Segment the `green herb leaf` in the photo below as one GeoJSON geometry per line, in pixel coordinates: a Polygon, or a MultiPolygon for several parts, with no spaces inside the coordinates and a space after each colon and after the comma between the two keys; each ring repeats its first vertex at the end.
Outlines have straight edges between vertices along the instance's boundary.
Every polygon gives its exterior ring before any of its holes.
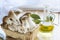
{"type": "Polygon", "coordinates": [[[50,16],[50,21],[53,21],[53,17],[50,16]]]}
{"type": "Polygon", "coordinates": [[[31,14],[30,16],[34,19],[40,19],[40,17],[36,14],[31,14]]]}
{"type": "Polygon", "coordinates": [[[46,19],[46,21],[53,21],[53,17],[51,16],[47,16],[46,19]]]}
{"type": "Polygon", "coordinates": [[[37,19],[38,20],[32,20],[37,24],[39,24],[41,21],[37,19]]]}

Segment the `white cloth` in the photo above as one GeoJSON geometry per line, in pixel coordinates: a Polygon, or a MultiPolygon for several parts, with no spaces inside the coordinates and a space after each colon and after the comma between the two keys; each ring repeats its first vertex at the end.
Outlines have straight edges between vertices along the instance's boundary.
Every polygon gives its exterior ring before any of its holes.
{"type": "Polygon", "coordinates": [[[2,28],[1,27],[0,25],[0,37],[4,39],[2,40],[6,40],[6,35],[2,28]]]}

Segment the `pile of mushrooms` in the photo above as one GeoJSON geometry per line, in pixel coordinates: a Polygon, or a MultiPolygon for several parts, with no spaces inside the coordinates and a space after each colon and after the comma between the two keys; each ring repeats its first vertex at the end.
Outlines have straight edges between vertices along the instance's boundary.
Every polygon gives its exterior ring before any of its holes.
{"type": "Polygon", "coordinates": [[[33,20],[30,16],[31,12],[25,12],[19,9],[15,10],[10,10],[8,16],[5,16],[3,19],[3,23],[2,24],[3,28],[10,29],[8,30],[16,31],[21,33],[25,33],[33,31],[36,27],[37,25],[31,20],[33,20]]]}

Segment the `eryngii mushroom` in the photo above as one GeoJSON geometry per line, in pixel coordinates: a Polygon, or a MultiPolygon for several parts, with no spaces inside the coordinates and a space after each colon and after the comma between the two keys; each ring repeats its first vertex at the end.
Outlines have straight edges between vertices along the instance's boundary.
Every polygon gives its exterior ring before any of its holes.
{"type": "Polygon", "coordinates": [[[8,23],[9,25],[8,21],[9,23],[8,18],[8,16],[5,16],[3,19],[3,23],[2,24],[3,28],[8,28],[8,23]]]}
{"type": "Polygon", "coordinates": [[[26,23],[26,18],[22,20],[20,21],[22,21],[21,26],[18,27],[18,32],[22,33],[26,33],[27,31],[26,26],[27,28],[26,23]]]}
{"type": "Polygon", "coordinates": [[[11,10],[11,12],[10,10],[8,15],[3,22],[5,21],[7,23],[8,27],[8,29],[12,30],[13,31],[17,31],[21,33],[25,33],[33,31],[35,26],[37,25],[31,20],[33,20],[30,15],[32,13],[30,12],[23,12],[15,11],[11,10]],[[17,13],[18,13],[18,14],[17,15],[17,13]],[[7,21],[7,19],[8,19],[8,20],[7,21]]]}
{"type": "Polygon", "coordinates": [[[15,31],[19,30],[16,28],[19,27],[21,25],[19,20],[16,15],[13,11],[10,11],[10,15],[11,13],[10,17],[9,17],[13,24],[10,24],[13,26],[9,27],[10,30],[15,31]],[[13,28],[12,29],[12,27],[13,27],[13,28]],[[13,29],[14,27],[14,30],[13,29]]]}
{"type": "Polygon", "coordinates": [[[10,30],[15,31],[17,30],[17,25],[20,25],[17,18],[16,17],[16,16],[13,11],[10,11],[7,17],[6,15],[3,19],[3,24],[5,28],[9,28],[10,30]]]}
{"type": "MultiPolygon", "coordinates": [[[[36,28],[36,25],[33,21],[32,17],[30,16],[31,12],[26,12],[22,17],[22,19],[26,19],[25,20],[25,25],[26,23],[25,27],[30,31],[31,31],[35,30],[33,29],[36,28]]],[[[22,20],[22,21],[23,21],[24,20],[22,20]]]]}
{"type": "Polygon", "coordinates": [[[36,24],[34,23],[32,18],[30,16],[28,20],[30,27],[30,29],[28,30],[33,31],[34,29],[35,27],[36,29],[36,24]]]}
{"type": "Polygon", "coordinates": [[[10,19],[12,19],[13,22],[17,24],[20,24],[20,22],[15,13],[13,13],[15,12],[11,10],[9,13],[9,15],[8,15],[10,19]]]}
{"type": "Polygon", "coordinates": [[[25,32],[32,31],[35,29],[33,28],[37,25],[32,21],[32,18],[30,16],[31,13],[26,13],[21,17],[22,25],[25,29],[25,32]]]}
{"type": "Polygon", "coordinates": [[[30,30],[26,30],[30,28],[29,21],[28,23],[28,18],[25,18],[25,20],[22,20],[22,25],[24,28],[24,33],[26,33],[30,30]]]}
{"type": "Polygon", "coordinates": [[[21,24],[23,19],[24,20],[28,18],[30,14],[30,13],[23,12],[19,14],[17,18],[21,21],[20,22],[21,24]]]}
{"type": "MultiPolygon", "coordinates": [[[[30,13],[26,12],[22,13],[22,16],[18,19],[20,20],[22,25],[18,28],[18,32],[25,33],[29,31],[30,26],[28,20],[30,13]]],[[[21,14],[20,14],[20,15],[21,15],[21,14]]]]}
{"type": "Polygon", "coordinates": [[[24,28],[23,26],[21,26],[21,24],[19,24],[21,22],[19,21],[20,15],[21,17],[25,14],[25,12],[22,14],[22,16],[21,16],[21,14],[18,16],[18,15],[15,15],[14,11],[11,10],[11,11],[10,11],[8,16],[9,16],[10,21],[12,21],[12,24],[11,25],[10,24],[8,28],[13,31],[17,31],[18,30],[19,32],[23,32],[24,28]],[[19,30],[20,27],[20,30],[19,30]],[[18,17],[19,17],[19,18],[18,17]]]}

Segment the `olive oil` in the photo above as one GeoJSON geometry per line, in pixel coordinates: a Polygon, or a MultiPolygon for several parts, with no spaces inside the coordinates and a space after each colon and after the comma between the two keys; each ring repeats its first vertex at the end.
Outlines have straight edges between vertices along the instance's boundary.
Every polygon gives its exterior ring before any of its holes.
{"type": "Polygon", "coordinates": [[[44,32],[51,32],[53,30],[54,26],[55,25],[51,24],[48,23],[47,25],[41,24],[40,25],[39,31],[44,32]]]}

